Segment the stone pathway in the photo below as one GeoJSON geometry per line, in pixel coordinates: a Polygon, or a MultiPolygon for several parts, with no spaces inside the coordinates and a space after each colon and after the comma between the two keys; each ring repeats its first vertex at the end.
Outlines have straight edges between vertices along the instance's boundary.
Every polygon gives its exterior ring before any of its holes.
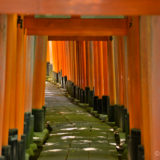
{"type": "Polygon", "coordinates": [[[48,140],[44,146],[42,151],[38,160],[117,160],[117,154],[114,137],[113,129],[109,126],[85,111],[84,109],[70,102],[70,101],[65,95],[65,90],[58,87],[46,81],[46,104],[47,108],[46,115],[46,121],[50,121],[49,122],[53,129],[48,140]]]}

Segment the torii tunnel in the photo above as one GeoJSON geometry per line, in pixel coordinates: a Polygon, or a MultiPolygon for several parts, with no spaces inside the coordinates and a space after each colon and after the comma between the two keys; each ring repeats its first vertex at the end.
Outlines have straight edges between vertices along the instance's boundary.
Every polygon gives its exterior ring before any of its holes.
{"type": "Polygon", "coordinates": [[[88,0],[84,1],[76,0],[0,0],[0,160],[95,160],[160,160],[160,65],[160,0],[88,0]]]}

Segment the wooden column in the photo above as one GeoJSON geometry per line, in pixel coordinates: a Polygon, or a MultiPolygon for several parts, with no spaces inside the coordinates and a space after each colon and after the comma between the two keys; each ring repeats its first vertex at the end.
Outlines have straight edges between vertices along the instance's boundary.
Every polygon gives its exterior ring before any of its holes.
{"type": "Polygon", "coordinates": [[[132,17],[131,20],[132,25],[129,30],[128,37],[128,100],[130,119],[130,127],[132,128],[136,128],[141,129],[142,123],[141,101],[141,92],[140,73],[140,49],[139,42],[140,44],[139,37],[139,33],[140,35],[139,28],[139,17],[132,17]]]}
{"type": "Polygon", "coordinates": [[[27,36],[26,39],[26,60],[25,65],[26,63],[25,76],[25,87],[24,91],[25,93],[24,104],[25,112],[32,112],[32,101],[33,85],[33,80],[34,66],[35,60],[34,62],[35,56],[35,36],[27,36]]]}
{"type": "Polygon", "coordinates": [[[9,128],[14,128],[15,126],[15,99],[16,77],[15,72],[16,74],[16,61],[17,37],[17,15],[10,15],[8,16],[7,29],[7,50],[6,69],[6,75],[5,94],[5,102],[3,122],[3,138],[2,142],[4,146],[8,145],[8,136],[9,128]]]}
{"type": "Polygon", "coordinates": [[[102,97],[104,93],[104,83],[103,79],[104,81],[103,72],[103,45],[102,41],[98,41],[98,54],[97,52],[98,56],[97,54],[98,60],[98,74],[97,72],[98,79],[99,93],[99,99],[102,99],[102,97]]]}
{"type": "Polygon", "coordinates": [[[95,90],[94,94],[95,96],[99,96],[99,86],[97,85],[99,85],[98,81],[99,83],[98,74],[98,42],[96,41],[93,42],[94,52],[94,92],[95,90]]]}
{"type": "Polygon", "coordinates": [[[77,59],[76,57],[77,65],[77,86],[80,87],[80,58],[79,45],[79,41],[76,41],[76,55],[77,59]]]}
{"type": "Polygon", "coordinates": [[[103,41],[103,76],[104,90],[104,94],[102,95],[107,96],[109,96],[109,81],[108,66],[108,52],[107,48],[108,46],[107,41],[103,41]]]}
{"type": "Polygon", "coordinates": [[[124,46],[123,37],[120,37],[119,35],[118,40],[118,46],[119,52],[118,57],[118,61],[119,75],[118,74],[119,78],[119,95],[120,93],[119,98],[119,103],[120,105],[124,105],[125,101],[125,95],[124,88],[125,90],[124,85],[125,81],[124,78],[125,74],[124,76],[124,66],[125,62],[124,59],[125,61],[124,56],[124,46]]]}
{"type": "Polygon", "coordinates": [[[82,55],[82,41],[79,41],[79,86],[81,90],[82,88],[82,75],[83,77],[82,72],[83,68],[82,63],[82,58],[83,60],[82,55]]]}
{"type": "Polygon", "coordinates": [[[91,62],[90,57],[90,41],[86,41],[85,44],[86,42],[86,87],[89,87],[90,85],[90,60],[91,62]]]}
{"type": "Polygon", "coordinates": [[[83,53],[82,51],[83,57],[83,90],[85,90],[86,84],[86,44],[84,40],[83,43],[83,47],[82,45],[83,53]]]}
{"type": "Polygon", "coordinates": [[[35,59],[34,73],[33,84],[33,94],[32,105],[34,109],[41,109],[43,105],[42,103],[43,99],[43,89],[45,81],[44,82],[45,76],[46,64],[46,60],[47,40],[47,36],[37,36],[36,39],[35,57],[35,59]]]}
{"type": "Polygon", "coordinates": [[[6,78],[5,80],[6,70],[6,54],[7,38],[7,15],[0,15],[0,29],[1,27],[0,34],[0,155],[1,157],[2,143],[3,138],[5,138],[4,135],[2,137],[3,129],[3,122],[4,124],[7,122],[3,121],[3,116],[4,116],[8,113],[4,112],[5,107],[4,105],[5,101],[4,103],[5,97],[5,86],[6,78]]]}
{"type": "Polygon", "coordinates": [[[16,113],[15,120],[16,118],[15,124],[15,128],[19,129],[18,130],[18,140],[21,140],[21,135],[23,135],[24,125],[24,99],[25,95],[24,94],[25,76],[25,65],[26,61],[25,59],[26,57],[26,53],[24,49],[24,44],[26,43],[24,35],[24,30],[23,26],[20,25],[22,24],[18,24],[17,37],[17,48],[16,71],[15,73],[16,77],[16,93],[15,100],[16,98],[15,107],[16,113]]]}
{"type": "Polygon", "coordinates": [[[160,16],[144,16],[140,17],[140,42],[141,64],[141,87],[142,105],[143,121],[142,119],[143,124],[142,135],[142,143],[144,144],[145,152],[145,159],[148,160],[152,159],[155,160],[159,160],[160,158],[160,147],[159,140],[160,126],[159,122],[160,118],[159,114],[160,110],[160,104],[159,100],[160,92],[159,86],[160,78],[159,64],[160,56],[160,47],[159,43],[160,39],[160,33],[159,29],[160,23],[160,16]]]}
{"type": "Polygon", "coordinates": [[[78,68],[77,55],[77,44],[76,46],[77,42],[75,40],[74,43],[74,55],[75,69],[75,84],[77,87],[78,83],[78,74],[77,76],[78,72],[78,68]]]}
{"type": "Polygon", "coordinates": [[[110,40],[108,42],[108,60],[109,76],[109,91],[110,101],[111,105],[116,104],[116,98],[115,83],[115,73],[114,69],[115,71],[114,60],[114,50],[112,37],[110,37],[110,40]]]}
{"type": "Polygon", "coordinates": [[[52,71],[53,69],[53,44],[52,46],[53,41],[49,41],[48,44],[49,42],[49,51],[50,63],[52,66],[52,71]]]}
{"type": "Polygon", "coordinates": [[[93,41],[90,41],[89,43],[90,49],[90,53],[89,57],[90,61],[89,67],[90,81],[90,86],[89,86],[91,91],[93,91],[94,85],[94,45],[93,41]]]}

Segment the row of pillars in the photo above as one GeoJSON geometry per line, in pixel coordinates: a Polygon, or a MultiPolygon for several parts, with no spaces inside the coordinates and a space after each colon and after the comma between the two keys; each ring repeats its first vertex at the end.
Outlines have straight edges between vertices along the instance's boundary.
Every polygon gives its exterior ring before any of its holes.
{"type": "Polygon", "coordinates": [[[23,16],[15,15],[0,15],[0,159],[11,160],[25,160],[25,151],[29,146],[32,141],[31,132],[35,131],[40,132],[44,129],[44,111],[43,107],[45,103],[44,97],[46,70],[47,41],[48,36],[27,36],[27,31],[23,25],[23,16]]]}
{"type": "Polygon", "coordinates": [[[160,139],[158,135],[160,131],[159,119],[160,103],[158,99],[159,91],[159,62],[160,55],[158,42],[159,43],[160,32],[158,28],[160,25],[160,16],[142,16],[140,17],[129,17],[129,30],[127,36],[109,36],[107,41],[49,41],[48,44],[47,60],[48,66],[48,73],[47,75],[57,82],[61,83],[62,87],[67,88],[68,92],[75,98],[79,99],[83,103],[87,103],[94,108],[94,110],[101,114],[107,114],[110,122],[114,121],[127,135],[127,139],[129,152],[128,156],[130,160],[141,160],[145,158],[147,160],[158,160],[160,157],[160,146],[158,140],[160,139]]]}

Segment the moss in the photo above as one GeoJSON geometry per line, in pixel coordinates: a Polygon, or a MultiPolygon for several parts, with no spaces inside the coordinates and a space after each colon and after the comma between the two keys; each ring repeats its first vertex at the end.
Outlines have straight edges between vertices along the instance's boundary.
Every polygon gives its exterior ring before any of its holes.
{"type": "Polygon", "coordinates": [[[38,146],[42,146],[44,142],[45,142],[49,135],[49,131],[46,129],[44,129],[43,132],[34,132],[34,136],[33,138],[34,144],[35,142],[38,146]]]}
{"type": "Polygon", "coordinates": [[[29,155],[26,151],[25,156],[25,160],[29,160],[29,155]]]}

